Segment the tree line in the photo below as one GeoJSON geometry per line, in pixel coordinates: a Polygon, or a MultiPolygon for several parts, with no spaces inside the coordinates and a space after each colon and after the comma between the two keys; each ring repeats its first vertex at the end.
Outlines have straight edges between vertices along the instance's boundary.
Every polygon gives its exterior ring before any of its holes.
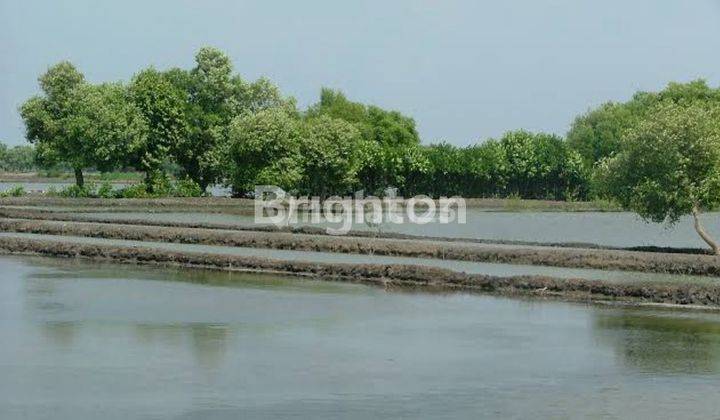
{"type": "Polygon", "coordinates": [[[349,100],[342,92],[322,88],[319,101],[305,110],[299,110],[293,98],[283,96],[277,87],[265,78],[250,82],[235,74],[229,57],[219,50],[205,47],[195,55],[195,66],[189,70],[177,68],[161,71],[151,67],[138,72],[127,82],[91,84],[71,62],[57,63],[38,78],[42,93],[27,100],[20,109],[29,142],[34,146],[38,165],[72,168],[78,187],[84,186],[84,172],[90,169],[109,171],[125,168],[143,172],[148,191],[167,176],[168,168],[175,168],[178,176],[195,182],[203,191],[211,184],[228,184],[239,197],[251,192],[257,184],[275,184],[295,193],[321,196],[342,195],[361,189],[375,195],[392,186],[407,194],[448,195],[566,199],[586,199],[590,177],[579,153],[562,138],[555,135],[518,131],[462,149],[445,143],[422,145],[413,119],[401,113],[349,100]]]}
{"type": "Polygon", "coordinates": [[[566,137],[518,130],[464,148],[444,143],[422,145],[413,119],[401,113],[349,100],[341,92],[323,88],[318,102],[301,111],[293,98],[283,96],[277,87],[265,78],[250,82],[235,73],[228,55],[208,46],[197,51],[194,68],[161,70],[150,67],[137,72],[128,83],[89,83],[70,62],[57,63],[38,78],[42,94],[29,99],[20,108],[28,140],[33,144],[38,164],[72,168],[78,187],[84,184],[83,171],[92,168],[103,172],[125,167],[143,172],[148,190],[173,167],[177,176],[193,181],[204,191],[210,184],[228,184],[237,195],[248,194],[256,184],[275,184],[295,193],[324,196],[346,194],[359,189],[374,195],[389,187],[397,187],[403,194],[458,195],[469,197],[509,197],[557,199],[585,199],[601,194],[593,182],[601,162],[618,154],[628,133],[654,115],[655,109],[663,104],[712,106],[720,101],[720,93],[702,81],[670,84],[661,92],[640,92],[624,103],[609,102],[576,118],[566,137]]]}

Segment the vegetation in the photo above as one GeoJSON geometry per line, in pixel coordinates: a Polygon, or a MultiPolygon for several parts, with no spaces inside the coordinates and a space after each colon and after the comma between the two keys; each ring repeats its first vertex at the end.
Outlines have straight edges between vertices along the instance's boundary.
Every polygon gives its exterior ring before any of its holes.
{"type": "Polygon", "coordinates": [[[27,145],[17,146],[10,148],[3,143],[0,143],[0,171],[9,172],[27,172],[36,168],[35,161],[35,153],[33,147],[27,145]]]}
{"type": "MultiPolygon", "coordinates": [[[[161,70],[147,68],[136,73],[128,83],[89,84],[71,63],[60,62],[38,78],[42,93],[23,104],[20,110],[31,146],[0,149],[0,170],[23,170],[35,166],[72,169],[77,185],[58,193],[69,196],[129,197],[192,196],[202,195],[209,185],[221,183],[231,187],[236,196],[250,195],[256,185],[277,185],[295,194],[322,196],[345,195],[358,190],[377,195],[392,186],[405,195],[524,198],[575,201],[594,200],[634,211],[647,220],[674,223],[683,215],[694,215],[698,232],[717,254],[719,248],[702,229],[697,214],[720,206],[720,144],[717,127],[720,92],[700,80],[688,83],[671,83],[661,92],[638,92],[628,102],[609,102],[576,118],[565,139],[556,135],[519,130],[463,148],[444,143],[422,145],[414,120],[402,113],[352,101],[341,92],[323,87],[319,101],[304,111],[298,110],[294,98],[284,97],[276,86],[264,78],[250,83],[235,73],[229,58],[216,48],[201,48],[196,55],[194,68],[161,70]],[[143,183],[117,191],[106,183],[97,188],[86,184],[84,173],[90,169],[110,174],[128,170],[143,174],[143,183]]],[[[116,179],[107,174],[102,180],[116,179]]]]}
{"type": "Polygon", "coordinates": [[[679,104],[671,101],[659,104],[650,110],[647,117],[625,135],[619,153],[602,161],[596,173],[596,183],[599,191],[616,200],[624,207],[637,213],[645,219],[650,221],[675,223],[684,215],[693,215],[695,229],[716,255],[720,255],[720,246],[704,231],[698,216],[702,209],[716,209],[720,204],[720,108],[703,106],[699,104],[679,104]]]}

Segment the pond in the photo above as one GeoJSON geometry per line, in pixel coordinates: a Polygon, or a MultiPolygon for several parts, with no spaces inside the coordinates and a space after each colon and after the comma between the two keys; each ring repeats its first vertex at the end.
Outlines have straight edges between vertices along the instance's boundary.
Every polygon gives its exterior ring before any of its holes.
{"type": "Polygon", "coordinates": [[[462,294],[436,294],[388,292],[372,287],[263,275],[97,264],[82,261],[3,256],[0,260],[0,331],[4,339],[0,351],[0,418],[280,418],[294,417],[319,419],[350,418],[605,417],[672,418],[713,418],[720,410],[720,313],[591,306],[550,301],[530,301],[462,294]]]}
{"type": "Polygon", "coordinates": [[[87,237],[8,232],[0,232],[0,238],[12,237],[30,239],[40,239],[46,241],[68,243],[105,245],[138,248],[150,248],[190,254],[206,253],[250,257],[258,257],[286,261],[299,261],[315,263],[352,264],[411,265],[440,268],[458,272],[496,276],[521,276],[530,275],[569,279],[602,280],[608,282],[621,284],[634,283],[687,283],[720,285],[720,277],[618,270],[581,268],[569,268],[549,266],[480,262],[444,259],[341,253],[228,246],[141,241],[87,237]]]}
{"type": "MultiPolygon", "coordinates": [[[[685,217],[676,225],[669,228],[662,224],[646,223],[632,213],[622,212],[494,212],[472,209],[467,210],[467,224],[442,224],[435,222],[423,225],[411,224],[386,224],[379,228],[372,228],[364,224],[354,224],[353,229],[442,237],[562,243],[573,242],[623,247],[649,245],[675,247],[702,247],[706,246],[694,230],[691,218],[685,217]]],[[[199,222],[244,225],[254,224],[253,216],[248,216],[212,213],[139,213],[82,213],[81,217],[94,217],[162,221],[199,222]]],[[[702,214],[702,219],[707,231],[720,239],[720,213],[702,214]]]]}

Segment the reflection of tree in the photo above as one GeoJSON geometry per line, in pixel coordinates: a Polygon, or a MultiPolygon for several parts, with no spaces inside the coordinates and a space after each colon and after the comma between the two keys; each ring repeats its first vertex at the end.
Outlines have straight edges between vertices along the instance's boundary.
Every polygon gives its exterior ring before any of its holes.
{"type": "Polygon", "coordinates": [[[594,313],[593,332],[600,341],[611,345],[627,367],[646,372],[655,372],[720,373],[720,321],[697,316],[691,317],[671,313],[643,312],[632,310],[624,310],[615,312],[601,311],[594,313]]]}
{"type": "Polygon", "coordinates": [[[43,336],[47,341],[50,344],[54,346],[59,350],[64,350],[72,347],[80,327],[77,322],[46,322],[42,324],[41,329],[43,336]]]}
{"type": "Polygon", "coordinates": [[[229,330],[226,325],[214,324],[191,324],[190,329],[193,344],[193,348],[197,363],[202,367],[208,369],[217,369],[222,363],[225,355],[229,330]]]}
{"type": "Polygon", "coordinates": [[[150,345],[154,343],[159,343],[177,348],[179,352],[184,351],[189,348],[193,355],[197,364],[204,369],[217,369],[224,361],[230,331],[227,325],[223,324],[201,323],[191,323],[189,324],[140,324],[136,326],[136,334],[140,342],[150,345]]]}

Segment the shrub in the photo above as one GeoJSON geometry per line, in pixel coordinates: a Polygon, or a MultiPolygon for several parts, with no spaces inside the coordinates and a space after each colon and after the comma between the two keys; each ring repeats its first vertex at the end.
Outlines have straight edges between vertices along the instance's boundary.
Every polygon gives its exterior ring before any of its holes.
{"type": "Polygon", "coordinates": [[[75,185],[71,185],[64,188],[60,190],[59,195],[63,197],[76,198],[85,198],[94,196],[92,195],[94,187],[88,184],[82,187],[75,185]]]}
{"type": "Polygon", "coordinates": [[[116,194],[111,183],[109,182],[103,182],[99,188],[98,189],[96,195],[100,198],[115,198],[116,194]]]}
{"type": "Polygon", "coordinates": [[[200,186],[195,182],[190,179],[184,179],[177,182],[174,187],[174,196],[179,197],[199,197],[203,195],[203,192],[200,186]]]}

